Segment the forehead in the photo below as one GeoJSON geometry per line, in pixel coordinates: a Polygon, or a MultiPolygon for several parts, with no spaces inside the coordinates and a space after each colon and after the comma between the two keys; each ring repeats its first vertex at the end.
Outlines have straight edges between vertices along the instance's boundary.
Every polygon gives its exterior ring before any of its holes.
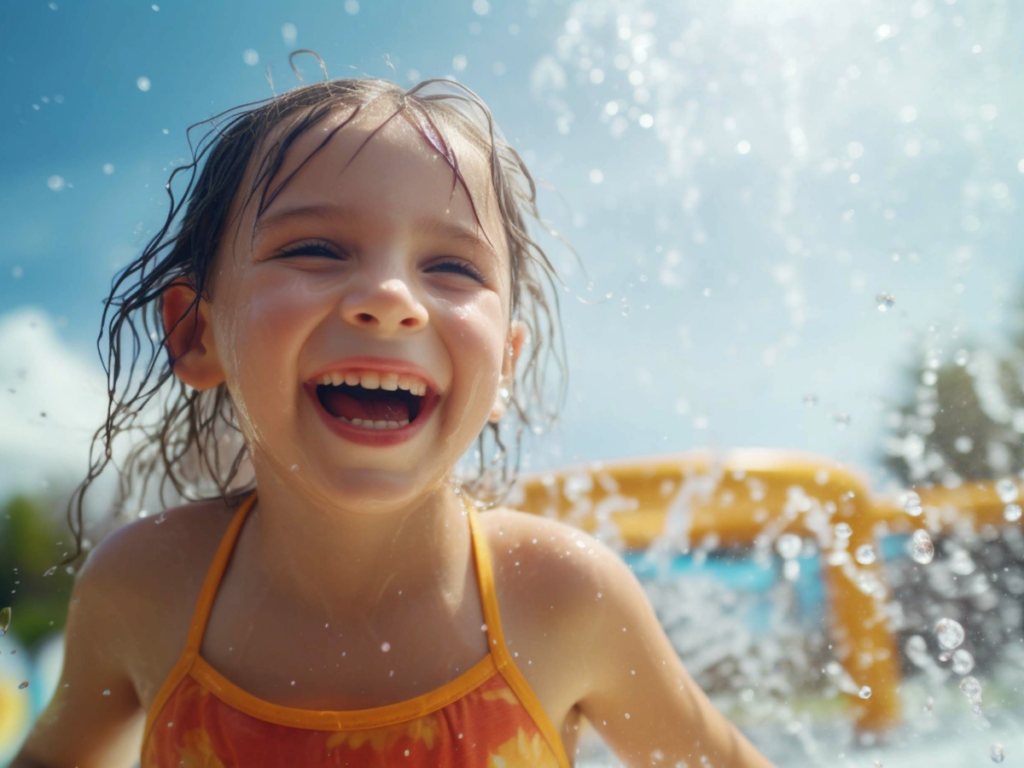
{"type": "MultiPolygon", "coordinates": [[[[397,108],[383,100],[355,112],[355,107],[339,107],[299,136],[287,150],[280,168],[266,186],[266,202],[261,218],[280,210],[305,206],[334,206],[355,213],[366,228],[380,227],[390,230],[401,227],[403,222],[435,218],[458,224],[474,232],[482,226],[481,236],[503,259],[507,257],[503,226],[489,169],[489,155],[454,129],[447,129],[441,149],[431,145],[427,138],[435,129],[428,123],[421,128],[409,110],[394,115],[397,108]],[[445,143],[453,160],[451,166],[442,154],[445,143]],[[452,166],[456,166],[463,181],[459,180],[452,166]]],[[[243,189],[251,189],[257,170],[269,152],[277,152],[273,144],[287,134],[291,124],[276,126],[253,156],[243,189]]],[[[258,189],[242,213],[242,228],[255,226],[262,189],[258,189]]]]}

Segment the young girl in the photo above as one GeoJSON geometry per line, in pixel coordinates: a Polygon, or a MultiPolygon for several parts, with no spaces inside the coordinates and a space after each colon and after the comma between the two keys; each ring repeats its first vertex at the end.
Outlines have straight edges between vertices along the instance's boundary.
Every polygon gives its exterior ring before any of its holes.
{"type": "Polygon", "coordinates": [[[619,557],[592,537],[557,521],[494,506],[497,484],[483,465],[483,428],[489,427],[507,464],[497,425],[512,404],[524,424],[543,390],[537,355],[546,342],[538,319],[552,319],[537,275],[554,270],[526,232],[524,213],[537,217],[533,181],[516,152],[496,134],[488,108],[467,88],[427,95],[426,81],[407,91],[388,81],[353,78],[310,85],[232,113],[195,152],[184,217],[171,235],[182,200],[140,258],[120,273],[110,295],[111,409],[104,430],[107,457],[91,469],[85,488],[109,460],[110,444],[169,378],[179,391],[124,470],[162,468],[183,497],[196,497],[195,477],[216,481],[219,494],[122,526],[93,551],[78,575],[67,619],[64,669],[54,697],[13,765],[91,768],[131,765],[141,753],[141,768],[254,768],[258,766],[572,766],[582,715],[627,765],[762,767],[769,763],[717,712],[683,668],[636,579],[619,557]],[[142,392],[160,356],[155,355],[134,396],[114,403],[124,322],[145,316],[162,324],[166,364],[155,386],[142,392]],[[455,465],[477,440],[482,473],[464,488],[455,479],[455,465]],[[233,438],[218,423],[241,433],[238,452],[226,473],[219,453],[233,438]],[[255,480],[231,491],[246,457],[255,480]],[[524,367],[516,367],[528,335],[534,348],[524,367]],[[130,276],[137,284],[116,295],[130,276]]]}

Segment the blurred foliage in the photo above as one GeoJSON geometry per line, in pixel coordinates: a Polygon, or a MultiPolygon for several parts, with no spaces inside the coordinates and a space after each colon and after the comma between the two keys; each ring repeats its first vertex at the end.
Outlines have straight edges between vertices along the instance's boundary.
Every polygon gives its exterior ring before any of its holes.
{"type": "MultiPolygon", "coordinates": [[[[889,415],[892,433],[884,439],[884,464],[906,487],[955,486],[972,481],[1024,476],[1024,293],[1013,310],[1009,349],[1001,354],[968,341],[952,351],[952,362],[940,363],[944,353],[936,342],[925,349],[922,361],[906,370],[911,395],[889,415]]],[[[897,610],[895,628],[905,674],[925,673],[941,680],[949,664],[930,661],[940,655],[934,631],[936,620],[946,617],[960,621],[968,636],[963,648],[973,655],[979,673],[996,675],[1005,656],[1024,644],[1024,536],[1019,527],[1007,523],[1003,526],[983,526],[979,531],[963,525],[942,533],[933,532],[936,558],[924,567],[907,557],[882,564],[897,610]],[[908,653],[910,641],[927,647],[928,655],[908,653]]]]}
{"type": "Polygon", "coordinates": [[[63,628],[74,577],[59,568],[50,575],[45,575],[61,558],[71,542],[65,525],[58,527],[47,504],[24,495],[15,495],[6,501],[0,509],[0,607],[11,607],[12,613],[9,632],[29,648],[43,636],[63,628]]]}
{"type": "Polygon", "coordinates": [[[1000,359],[987,350],[963,349],[962,364],[954,362],[930,369],[926,364],[911,372],[915,396],[891,416],[895,434],[886,441],[885,466],[906,485],[956,484],[963,480],[996,479],[1024,470],[1024,351],[1012,353],[1008,358],[1000,359]]]}

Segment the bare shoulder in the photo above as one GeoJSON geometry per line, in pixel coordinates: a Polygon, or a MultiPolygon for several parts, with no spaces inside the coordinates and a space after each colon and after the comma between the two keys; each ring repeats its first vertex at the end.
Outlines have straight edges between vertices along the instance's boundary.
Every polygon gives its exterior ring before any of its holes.
{"type": "Polygon", "coordinates": [[[514,655],[518,647],[528,666],[539,667],[534,677],[565,692],[565,710],[572,708],[598,684],[594,663],[594,653],[599,651],[612,607],[609,593],[614,581],[621,578],[623,572],[632,575],[620,557],[598,540],[580,529],[554,519],[504,508],[497,508],[481,515],[493,562],[498,595],[507,642],[514,655]]]}
{"type": "Polygon", "coordinates": [[[180,586],[186,564],[197,558],[211,557],[210,543],[221,516],[208,505],[193,504],[166,512],[163,519],[145,518],[120,527],[104,538],[89,554],[77,575],[70,601],[64,633],[64,656],[60,680],[45,711],[38,718],[19,756],[40,765],[77,765],[87,768],[131,764],[137,750],[154,681],[175,650],[167,647],[168,628],[181,623],[172,588],[180,586]]]}
{"type": "Polygon", "coordinates": [[[136,582],[164,581],[171,576],[188,578],[193,561],[211,557],[221,534],[230,521],[231,511],[219,499],[186,504],[124,524],[108,534],[88,556],[82,570],[90,572],[94,578],[108,584],[123,583],[127,589],[134,589],[136,582]]]}
{"type": "Polygon", "coordinates": [[[106,604],[105,611],[122,638],[132,675],[142,694],[147,686],[152,662],[163,658],[163,646],[168,643],[167,654],[182,642],[181,633],[187,629],[188,617],[221,537],[231,518],[231,510],[218,500],[185,504],[123,525],[109,534],[90,552],[77,578],[95,584],[92,592],[106,604]]]}
{"type": "Polygon", "coordinates": [[[621,569],[629,570],[620,557],[606,545],[581,529],[551,518],[500,507],[482,515],[496,571],[503,569],[514,571],[532,584],[545,584],[544,599],[559,599],[563,610],[584,608],[603,597],[602,590],[608,579],[621,575],[621,569]]]}
{"type": "MultiPolygon", "coordinates": [[[[530,651],[541,664],[530,683],[564,692],[565,699],[555,706],[558,716],[572,708],[586,717],[627,765],[691,763],[706,754],[715,764],[745,768],[771,768],[771,764],[715,708],[689,675],[660,624],[644,589],[623,558],[589,534],[553,519],[502,509],[487,514],[487,536],[494,560],[500,601],[503,592],[513,606],[530,651]]],[[[557,693],[548,700],[559,701],[557,693]]]]}

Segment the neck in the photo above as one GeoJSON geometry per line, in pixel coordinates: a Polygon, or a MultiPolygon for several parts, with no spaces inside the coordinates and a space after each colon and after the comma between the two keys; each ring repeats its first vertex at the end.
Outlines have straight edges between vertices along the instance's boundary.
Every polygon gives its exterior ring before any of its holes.
{"type": "Polygon", "coordinates": [[[466,507],[450,483],[445,482],[405,507],[369,513],[346,507],[344,499],[312,499],[280,480],[269,467],[256,468],[258,499],[245,524],[251,537],[252,561],[259,564],[258,587],[284,597],[296,610],[340,621],[355,616],[369,617],[381,610],[409,600],[428,599],[431,604],[446,603],[453,608],[460,604],[473,573],[471,543],[466,507]]]}

